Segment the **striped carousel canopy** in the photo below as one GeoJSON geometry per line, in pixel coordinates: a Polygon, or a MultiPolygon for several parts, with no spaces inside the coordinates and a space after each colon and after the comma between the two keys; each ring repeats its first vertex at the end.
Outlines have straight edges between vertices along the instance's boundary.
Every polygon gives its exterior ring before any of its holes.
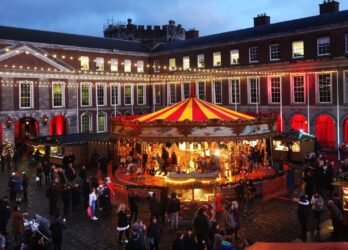
{"type": "Polygon", "coordinates": [[[254,117],[225,108],[202,100],[197,98],[193,96],[173,105],[160,110],[153,113],[142,116],[135,119],[136,121],[146,122],[158,120],[175,121],[183,121],[187,120],[192,121],[206,121],[212,119],[224,120],[228,121],[239,120],[251,120],[255,119],[254,117]]]}

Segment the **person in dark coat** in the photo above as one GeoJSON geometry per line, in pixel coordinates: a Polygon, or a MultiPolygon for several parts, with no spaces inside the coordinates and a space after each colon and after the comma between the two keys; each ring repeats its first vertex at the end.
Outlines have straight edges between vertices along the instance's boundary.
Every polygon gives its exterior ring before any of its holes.
{"type": "Polygon", "coordinates": [[[161,227],[156,217],[153,217],[152,220],[147,229],[147,238],[150,248],[150,250],[159,250],[160,235],[161,231],[161,227]]]}
{"type": "Polygon", "coordinates": [[[58,193],[56,183],[54,183],[47,189],[46,194],[46,195],[49,200],[49,214],[51,215],[55,215],[57,213],[57,209],[58,193]]]}
{"type": "Polygon", "coordinates": [[[156,198],[156,193],[153,193],[151,198],[150,196],[149,205],[149,209],[151,214],[151,218],[156,217],[158,221],[159,219],[160,209],[160,205],[156,198]]]}
{"type": "Polygon", "coordinates": [[[86,167],[83,165],[81,168],[80,172],[79,173],[80,178],[83,180],[85,180],[87,178],[86,167]]]}
{"type": "Polygon", "coordinates": [[[63,169],[59,168],[61,169],[58,169],[59,183],[63,185],[66,184],[65,173],[64,175],[63,169]]]}
{"type": "Polygon", "coordinates": [[[343,222],[343,217],[342,212],[335,204],[333,200],[329,200],[327,204],[328,204],[328,209],[330,214],[331,222],[332,220],[333,231],[333,235],[332,235],[334,240],[338,240],[338,239],[341,229],[343,222]]]}
{"type": "Polygon", "coordinates": [[[165,219],[168,206],[168,191],[167,189],[163,189],[160,193],[160,221],[164,226],[165,222],[165,219]]]}
{"type": "Polygon", "coordinates": [[[43,172],[45,177],[45,181],[46,185],[49,185],[50,183],[50,177],[51,167],[48,161],[46,159],[43,164],[43,172]]]}
{"type": "Polygon", "coordinates": [[[36,169],[37,185],[41,187],[42,185],[43,169],[42,164],[39,162],[36,168],[36,169]]]}
{"type": "Polygon", "coordinates": [[[29,184],[29,179],[25,172],[22,172],[22,181],[23,197],[23,202],[27,202],[28,200],[28,194],[27,192],[29,184]]]}
{"type": "Polygon", "coordinates": [[[52,236],[53,250],[61,250],[62,248],[63,234],[64,228],[65,230],[65,225],[63,220],[59,214],[57,214],[54,221],[51,223],[50,228],[51,234],[52,236]]]}
{"type": "Polygon", "coordinates": [[[71,188],[72,202],[72,211],[75,212],[76,212],[80,204],[80,187],[78,183],[75,183],[72,189],[71,188]]]}
{"type": "Polygon", "coordinates": [[[61,192],[63,205],[64,209],[64,215],[68,215],[69,213],[70,204],[71,200],[71,190],[70,186],[64,185],[63,184],[62,194],[61,192]]]}
{"type": "Polygon", "coordinates": [[[314,192],[314,183],[313,174],[311,170],[305,175],[304,179],[305,185],[305,193],[307,197],[312,197],[312,196],[314,192]]]}
{"type": "Polygon", "coordinates": [[[200,250],[204,250],[204,245],[206,245],[207,249],[210,250],[211,248],[209,237],[209,221],[207,217],[204,213],[204,208],[200,208],[197,215],[194,220],[194,228],[197,239],[198,245],[198,249],[200,250]]]}
{"type": "Polygon", "coordinates": [[[124,241],[122,239],[124,231],[125,232],[127,240],[129,239],[129,224],[127,215],[126,210],[125,204],[120,204],[118,208],[117,214],[118,218],[117,225],[117,230],[119,233],[119,237],[118,242],[120,247],[123,243],[124,245],[124,241]]]}
{"type": "Polygon", "coordinates": [[[198,245],[196,241],[195,236],[194,236],[192,228],[188,228],[186,234],[185,234],[183,239],[184,243],[185,250],[198,250],[198,245]]]}
{"type": "Polygon", "coordinates": [[[176,193],[174,191],[172,194],[171,192],[171,197],[169,200],[167,210],[170,217],[171,225],[171,230],[177,230],[178,228],[178,219],[181,205],[180,200],[176,197],[176,193]]]}
{"type": "Polygon", "coordinates": [[[136,231],[132,231],[132,236],[127,244],[125,248],[125,250],[145,250],[146,248],[146,247],[142,239],[136,231]]]}
{"type": "Polygon", "coordinates": [[[89,195],[91,191],[91,187],[88,179],[87,178],[83,180],[83,191],[84,203],[84,207],[87,208],[88,208],[89,204],[89,195]]]}
{"type": "Polygon", "coordinates": [[[11,211],[10,202],[8,196],[4,196],[0,201],[0,231],[5,237],[7,240],[7,225],[9,220],[11,216],[11,211]]]}
{"type": "Polygon", "coordinates": [[[137,220],[138,216],[138,203],[137,205],[138,199],[136,193],[133,191],[134,192],[130,192],[128,196],[128,203],[130,211],[130,224],[134,218],[134,223],[137,220]]]}
{"type": "Polygon", "coordinates": [[[111,197],[111,191],[107,184],[104,184],[103,195],[102,195],[104,198],[104,208],[103,206],[106,215],[109,215],[112,208],[111,197]]]}
{"type": "Polygon", "coordinates": [[[300,222],[301,230],[301,238],[304,242],[307,241],[307,221],[310,214],[310,204],[309,202],[303,194],[303,197],[302,195],[298,204],[297,214],[299,222],[300,222]]]}
{"type": "Polygon", "coordinates": [[[177,232],[176,239],[173,241],[172,246],[172,250],[187,250],[185,249],[184,238],[184,234],[181,232],[177,232]]]}

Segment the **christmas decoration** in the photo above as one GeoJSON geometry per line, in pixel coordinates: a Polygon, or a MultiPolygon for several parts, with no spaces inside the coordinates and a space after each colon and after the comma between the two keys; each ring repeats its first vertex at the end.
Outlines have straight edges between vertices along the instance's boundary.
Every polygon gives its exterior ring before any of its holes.
{"type": "Polygon", "coordinates": [[[3,149],[1,154],[4,159],[8,160],[12,160],[14,156],[14,148],[11,142],[6,138],[4,141],[3,145],[3,149]]]}

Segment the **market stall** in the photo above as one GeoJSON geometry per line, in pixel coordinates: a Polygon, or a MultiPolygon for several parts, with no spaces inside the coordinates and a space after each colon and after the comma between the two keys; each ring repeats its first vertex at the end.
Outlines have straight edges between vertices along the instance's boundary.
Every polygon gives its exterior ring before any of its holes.
{"type": "Polygon", "coordinates": [[[338,193],[342,202],[342,208],[340,208],[343,212],[343,221],[344,225],[348,225],[348,178],[348,173],[344,173],[346,177],[342,176],[342,177],[337,179],[332,185],[337,188],[338,193]]]}

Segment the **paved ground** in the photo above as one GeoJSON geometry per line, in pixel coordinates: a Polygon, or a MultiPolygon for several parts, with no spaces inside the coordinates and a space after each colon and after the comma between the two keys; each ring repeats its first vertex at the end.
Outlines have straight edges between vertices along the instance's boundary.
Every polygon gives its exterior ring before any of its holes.
{"type": "MultiPolygon", "coordinates": [[[[242,239],[249,238],[255,241],[291,242],[297,239],[300,233],[296,215],[297,204],[289,199],[283,199],[277,198],[270,201],[262,203],[260,202],[256,203],[250,213],[241,217],[241,228],[240,235],[242,239]]],[[[109,217],[105,217],[101,212],[99,215],[100,220],[93,222],[87,218],[85,210],[81,208],[81,210],[66,217],[67,221],[67,229],[64,235],[64,242],[63,249],[69,250],[80,249],[85,249],[89,250],[96,249],[100,250],[105,249],[120,249],[117,244],[116,221],[116,217],[115,210],[109,217]]],[[[30,177],[29,197],[29,201],[27,205],[23,205],[23,210],[27,210],[31,213],[37,213],[48,218],[48,202],[45,196],[45,187],[40,188],[35,185],[34,176],[35,169],[22,163],[17,169],[21,171],[24,170],[28,172],[30,177]]],[[[8,177],[12,171],[7,169],[3,172],[0,172],[0,196],[3,196],[6,192],[8,177]]],[[[169,247],[175,236],[171,233],[165,227],[162,238],[161,249],[165,249],[169,247]]],[[[147,211],[147,205],[143,204],[140,208],[139,218],[144,218],[144,222],[148,222],[149,214],[147,211]]],[[[314,231],[312,226],[308,226],[310,231],[314,231]]],[[[11,225],[9,225],[9,230],[11,230],[11,225]]]]}

